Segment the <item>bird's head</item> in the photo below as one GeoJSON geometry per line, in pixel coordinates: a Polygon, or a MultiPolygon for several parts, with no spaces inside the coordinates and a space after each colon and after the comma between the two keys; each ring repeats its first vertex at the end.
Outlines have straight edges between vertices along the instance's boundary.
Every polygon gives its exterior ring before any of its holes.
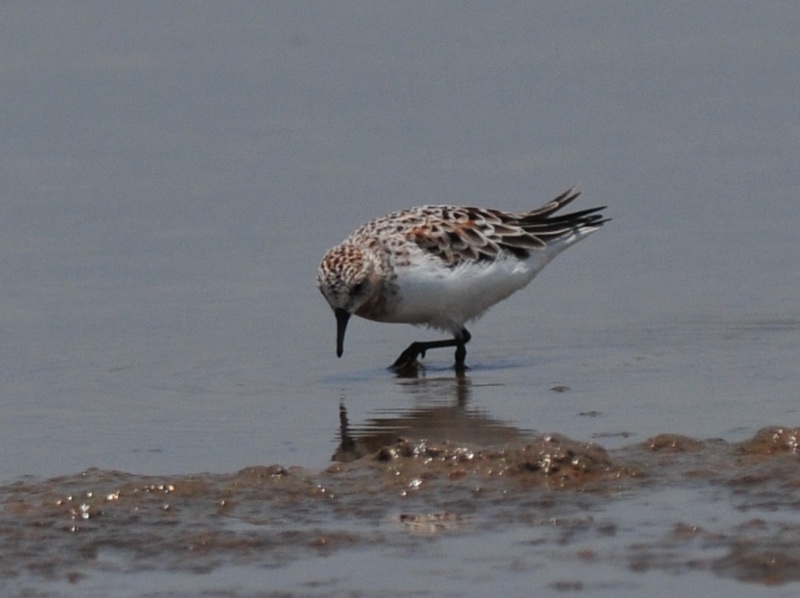
{"type": "Polygon", "coordinates": [[[377,283],[374,264],[367,254],[359,248],[350,244],[343,244],[329,250],[320,264],[317,275],[318,287],[333,310],[337,321],[337,333],[336,350],[338,358],[342,355],[346,328],[351,315],[358,312],[373,296],[377,289],[377,283]]]}

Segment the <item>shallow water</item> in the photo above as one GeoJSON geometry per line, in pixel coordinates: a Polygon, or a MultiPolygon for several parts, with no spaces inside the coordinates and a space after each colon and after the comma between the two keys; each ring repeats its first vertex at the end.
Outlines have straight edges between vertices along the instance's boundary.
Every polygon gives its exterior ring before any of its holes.
{"type": "Polygon", "coordinates": [[[797,454],[787,434],[779,435],[770,454],[747,443],[773,429],[797,430],[800,400],[800,236],[800,203],[797,54],[800,14],[791,5],[763,7],[717,2],[678,7],[650,1],[627,7],[514,3],[492,8],[352,3],[152,6],[88,2],[67,6],[9,5],[0,20],[4,150],[0,162],[0,380],[1,588],[4,595],[254,596],[267,594],[485,594],[501,583],[510,593],[739,596],[796,594],[797,454]],[[411,341],[437,338],[430,331],[352,320],[343,359],[335,359],[333,316],[314,286],[315,267],[326,250],[367,219],[411,205],[448,202],[520,210],[539,206],[578,181],[585,191],[575,206],[606,205],[611,223],[555,260],[532,284],[471,325],[467,376],[454,377],[451,351],[430,351],[416,377],[398,378],[385,368],[411,341]],[[498,450],[518,452],[548,436],[571,439],[574,455],[593,442],[591,471],[562,489],[559,475],[502,462],[498,450]]]}
{"type": "Polygon", "coordinates": [[[315,595],[336,595],[357,588],[368,593],[460,594],[487,591],[498,583],[514,591],[586,591],[603,594],[648,592],[653,573],[680,576],[707,574],[760,586],[759,592],[791,595],[779,589],[800,579],[800,471],[797,464],[800,429],[767,427],[745,442],[703,441],[665,434],[610,452],[598,444],[577,443],[554,435],[484,447],[474,443],[413,440],[416,436],[429,437],[428,418],[416,426],[398,417],[395,439],[359,458],[356,452],[388,434],[388,426],[370,435],[351,437],[343,414],[342,440],[336,463],[319,473],[276,465],[246,468],[236,473],[148,477],[94,469],[75,475],[43,480],[22,480],[1,488],[4,509],[0,527],[4,581],[18,593],[33,588],[99,592],[113,583],[124,593],[144,591],[150,596],[181,595],[202,575],[205,592],[244,595],[293,590],[315,595]],[[364,577],[364,571],[389,559],[403,573],[364,577]]]}

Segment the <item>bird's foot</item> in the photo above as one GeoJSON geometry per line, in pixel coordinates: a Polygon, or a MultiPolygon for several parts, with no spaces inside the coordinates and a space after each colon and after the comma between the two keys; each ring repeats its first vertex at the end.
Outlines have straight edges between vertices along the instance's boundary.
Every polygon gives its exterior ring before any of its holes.
{"type": "Polygon", "coordinates": [[[424,346],[424,343],[414,342],[405,350],[400,355],[390,368],[396,372],[400,373],[411,368],[418,369],[421,365],[417,359],[419,357],[424,358],[427,347],[424,346]]]}
{"type": "Polygon", "coordinates": [[[422,375],[424,375],[425,368],[423,364],[416,360],[407,365],[397,366],[393,365],[388,369],[393,372],[397,378],[403,378],[414,379],[418,378],[422,375]]]}
{"type": "Polygon", "coordinates": [[[461,364],[456,364],[455,363],[454,368],[456,375],[460,377],[464,375],[465,373],[471,369],[470,367],[463,364],[463,363],[461,364]]]}
{"type": "MultiPolygon", "coordinates": [[[[465,343],[461,343],[457,345],[455,356],[455,363],[454,368],[458,376],[463,375],[469,368],[465,364],[466,353],[465,343]]],[[[469,337],[466,339],[469,340],[469,337]]]]}

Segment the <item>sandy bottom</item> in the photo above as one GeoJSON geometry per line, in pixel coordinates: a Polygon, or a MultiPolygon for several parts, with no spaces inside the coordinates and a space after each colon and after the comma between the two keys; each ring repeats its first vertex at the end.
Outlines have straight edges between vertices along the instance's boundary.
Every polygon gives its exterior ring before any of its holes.
{"type": "MultiPolygon", "coordinates": [[[[777,585],[800,581],[800,463],[798,459],[798,429],[771,426],[745,442],[701,441],[667,433],[615,451],[554,435],[489,447],[398,439],[368,452],[363,441],[348,439],[336,454],[337,461],[321,473],[277,465],[248,467],[232,474],[175,475],[156,478],[94,469],[79,474],[44,480],[22,480],[0,488],[3,506],[0,518],[0,579],[22,589],[55,582],[77,589],[97,574],[124,576],[145,572],[169,572],[193,576],[229,566],[277,569],[345,551],[400,546],[398,560],[439,537],[456,536],[466,543],[479,540],[483,534],[529,531],[528,561],[570,560],[569,574],[549,584],[554,591],[585,589],[581,568],[603,562],[620,571],[620,581],[629,573],[658,570],[672,575],[692,570],[755,584],[777,585]]],[[[510,574],[525,575],[530,566],[513,567],[514,547],[506,547],[510,574]]],[[[359,591],[342,576],[336,591],[359,591]]]]}

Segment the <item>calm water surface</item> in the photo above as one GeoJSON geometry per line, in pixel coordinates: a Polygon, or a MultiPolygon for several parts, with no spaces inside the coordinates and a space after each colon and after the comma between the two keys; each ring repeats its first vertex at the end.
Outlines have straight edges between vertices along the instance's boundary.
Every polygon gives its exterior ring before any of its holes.
{"type": "MultiPolygon", "coordinates": [[[[648,2],[630,8],[512,4],[490,10],[421,3],[402,5],[325,4],[124,6],[87,2],[69,7],[20,5],[3,9],[0,67],[4,145],[0,167],[3,216],[0,220],[0,380],[4,547],[14,552],[16,484],[32,484],[31,496],[60,496],[62,482],[91,468],[124,476],[110,484],[146,485],[139,476],[226,476],[255,465],[300,466],[313,481],[341,450],[343,422],[364,455],[412,429],[431,440],[489,447],[555,433],[624,453],[662,432],[738,444],[767,426],[798,427],[800,318],[798,127],[798,12],[790,7],[721,3],[679,8],[648,2]],[[613,222],[560,257],[526,289],[471,326],[467,378],[453,377],[450,351],[431,351],[418,379],[398,379],[384,369],[407,344],[436,334],[404,326],[352,321],[343,359],[334,357],[334,318],[313,284],[322,253],[367,219],[410,205],[446,202],[520,210],[540,205],[576,182],[582,182],[581,208],[605,204],[613,222]]],[[[352,546],[321,554],[303,550],[278,563],[226,556],[200,573],[181,567],[135,566],[132,552],[86,553],[72,567],[45,571],[26,559],[0,581],[12,594],[83,595],[121,588],[130,595],[259,595],[273,590],[311,594],[417,592],[461,595],[502,584],[517,593],[591,590],[593,595],[673,595],[678,592],[733,596],[796,594],[793,578],[772,585],[712,566],[658,565],[637,568],[630,558],[579,559],[583,546],[569,545],[567,559],[537,549],[538,528],[505,524],[420,537],[384,529],[400,502],[375,519],[348,518],[341,528],[358,536],[352,546]]],[[[701,526],[716,514],[722,534],[755,517],[766,520],[765,537],[795,532],[797,496],[753,516],[746,505],[678,477],[654,490],[588,505],[625,532],[593,538],[592,552],[629,551],[685,521],[701,526]]],[[[29,550],[81,548],[61,538],[32,539],[29,550]]],[[[566,492],[564,517],[588,517],[566,492]]],[[[326,511],[317,523],[328,530],[338,519],[326,511]]],[[[700,543],[700,561],[718,548],[700,543]]],[[[132,523],[120,533],[146,533],[132,523]]]]}

